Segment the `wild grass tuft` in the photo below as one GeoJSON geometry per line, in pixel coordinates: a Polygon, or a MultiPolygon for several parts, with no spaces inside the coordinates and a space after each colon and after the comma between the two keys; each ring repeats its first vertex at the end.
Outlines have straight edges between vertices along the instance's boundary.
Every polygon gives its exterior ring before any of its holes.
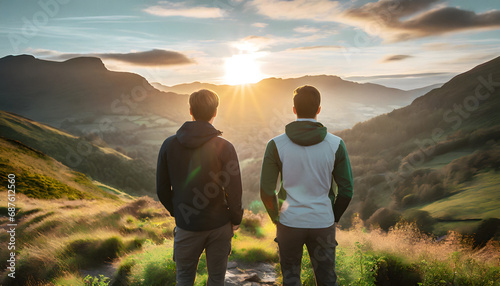
{"type": "Polygon", "coordinates": [[[276,230],[275,226],[268,217],[262,214],[253,214],[249,212],[244,215],[244,216],[241,226],[241,230],[235,233],[232,243],[232,252],[229,260],[236,260],[246,262],[277,262],[278,258],[277,245],[274,241],[276,234],[276,230]]]}
{"type": "Polygon", "coordinates": [[[242,231],[247,233],[258,238],[262,238],[266,235],[265,231],[263,227],[265,216],[264,214],[255,214],[250,211],[246,212],[245,211],[242,221],[240,225],[242,231]]]}

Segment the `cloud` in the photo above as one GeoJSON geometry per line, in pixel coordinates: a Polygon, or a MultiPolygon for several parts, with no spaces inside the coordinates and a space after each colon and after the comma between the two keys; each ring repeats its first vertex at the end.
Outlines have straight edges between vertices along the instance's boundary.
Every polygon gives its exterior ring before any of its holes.
{"type": "Polygon", "coordinates": [[[447,43],[440,42],[436,43],[426,43],[422,45],[422,48],[426,50],[433,51],[446,51],[446,50],[450,51],[454,51],[464,49],[473,49],[475,45],[469,44],[453,44],[447,43]]]}
{"type": "Polygon", "coordinates": [[[424,77],[443,76],[447,76],[451,75],[451,73],[441,72],[436,72],[434,73],[424,73],[402,74],[388,74],[384,75],[364,76],[353,76],[345,77],[344,79],[352,81],[367,81],[381,79],[390,79],[411,78],[420,78],[424,77]]]}
{"type": "Polygon", "coordinates": [[[263,23],[259,22],[257,23],[253,23],[252,25],[253,27],[264,28],[268,26],[268,25],[267,23],[263,23]]]}
{"type": "Polygon", "coordinates": [[[232,43],[231,46],[236,47],[239,51],[250,52],[256,52],[268,46],[272,45],[272,44],[276,41],[268,37],[265,37],[261,36],[251,35],[232,43]]]}
{"type": "Polygon", "coordinates": [[[452,7],[446,7],[442,5],[436,5],[440,0],[422,0],[418,1],[410,0],[379,0],[378,2],[368,3],[362,6],[345,10],[339,18],[346,23],[360,27],[368,33],[376,35],[393,42],[438,35],[455,32],[478,29],[491,29],[496,27],[500,27],[500,10],[495,10],[478,14],[474,12],[452,7]]]}
{"type": "Polygon", "coordinates": [[[417,16],[402,23],[402,27],[408,30],[419,32],[422,36],[431,35],[437,35],[453,31],[486,28],[500,27],[500,11],[498,10],[477,14],[475,12],[462,10],[457,8],[450,7],[446,7],[429,11],[417,16]]]}
{"type": "Polygon", "coordinates": [[[155,49],[149,51],[125,53],[90,53],[86,54],[66,53],[51,50],[33,49],[28,49],[28,51],[38,56],[44,56],[50,59],[59,60],[65,60],[77,57],[97,57],[106,60],[113,60],[137,66],[161,66],[184,65],[194,63],[194,60],[179,52],[155,49]]]}
{"type": "Polygon", "coordinates": [[[59,21],[79,21],[86,22],[99,23],[104,22],[123,22],[138,18],[138,16],[122,15],[106,15],[104,16],[88,16],[74,17],[70,17],[54,18],[54,20],[59,21]]]}
{"type": "Polygon", "coordinates": [[[389,55],[391,56],[386,56],[383,60],[382,58],[382,62],[391,62],[405,60],[405,59],[413,57],[414,56],[408,55],[389,55]]]}
{"type": "Polygon", "coordinates": [[[294,28],[294,31],[300,33],[316,33],[320,31],[318,28],[316,28],[308,26],[300,26],[302,27],[298,27],[294,28]]]}
{"type": "Polygon", "coordinates": [[[110,53],[96,54],[96,56],[105,59],[111,59],[135,65],[144,66],[164,66],[175,65],[190,64],[194,62],[194,61],[183,54],[178,52],[165,50],[153,49],[153,50],[141,52],[123,53],[110,53]]]}
{"type": "Polygon", "coordinates": [[[343,46],[333,45],[318,45],[316,46],[309,46],[299,47],[287,49],[287,51],[302,51],[319,50],[336,50],[344,48],[343,46]]]}
{"type": "Polygon", "coordinates": [[[303,0],[294,0],[290,1],[278,0],[252,0],[245,5],[255,8],[259,14],[266,16],[272,19],[289,20],[295,20],[306,19],[316,21],[333,21],[332,17],[340,12],[339,7],[339,3],[336,1],[322,0],[313,1],[303,0]]]}
{"type": "Polygon", "coordinates": [[[220,18],[224,16],[223,10],[219,8],[213,7],[188,7],[183,3],[177,3],[165,1],[161,1],[159,5],[151,6],[143,10],[143,11],[153,15],[165,17],[177,16],[195,18],[220,18]]]}
{"type": "MultiPolygon", "coordinates": [[[[336,22],[358,27],[370,34],[378,36],[391,42],[404,41],[419,38],[463,31],[485,29],[492,29],[500,27],[500,10],[494,10],[482,13],[445,6],[445,2],[438,0],[379,0],[375,2],[370,2],[360,6],[346,7],[351,4],[342,4],[338,1],[320,0],[316,1],[298,0],[287,1],[283,0],[252,0],[246,5],[254,8],[260,14],[276,20],[309,20],[319,22],[336,22]]],[[[295,32],[307,31],[299,27],[295,32]]]]}

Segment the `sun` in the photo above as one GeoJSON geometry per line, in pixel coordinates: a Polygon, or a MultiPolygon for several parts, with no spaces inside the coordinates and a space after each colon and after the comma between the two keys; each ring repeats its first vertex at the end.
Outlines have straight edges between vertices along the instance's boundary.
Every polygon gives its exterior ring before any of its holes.
{"type": "Polygon", "coordinates": [[[232,85],[239,85],[244,84],[255,83],[263,79],[264,75],[261,73],[259,64],[257,60],[257,54],[245,53],[247,54],[241,54],[235,55],[225,60],[225,83],[232,85]]]}

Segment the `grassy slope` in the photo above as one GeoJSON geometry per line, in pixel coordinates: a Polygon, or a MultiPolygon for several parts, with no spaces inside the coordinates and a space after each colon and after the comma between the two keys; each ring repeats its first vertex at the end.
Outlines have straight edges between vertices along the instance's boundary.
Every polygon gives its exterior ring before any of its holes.
{"type": "Polygon", "coordinates": [[[445,219],[451,216],[458,220],[475,219],[484,219],[494,217],[500,217],[500,208],[498,208],[498,202],[500,202],[500,193],[499,189],[500,183],[500,176],[496,172],[491,172],[478,174],[472,182],[462,184],[463,188],[457,193],[451,196],[428,205],[421,209],[428,211],[435,217],[445,219]]]}
{"type": "Polygon", "coordinates": [[[463,150],[459,150],[448,152],[447,153],[432,157],[433,158],[424,163],[419,167],[421,168],[429,168],[438,170],[442,168],[454,160],[471,154],[475,151],[474,150],[468,149],[461,149],[463,150]]]}
{"type": "Polygon", "coordinates": [[[151,167],[147,167],[144,162],[132,159],[112,149],[98,146],[46,125],[6,112],[0,111],[0,131],[3,136],[10,139],[17,140],[30,147],[40,151],[52,157],[67,166],[86,175],[113,187],[118,188],[134,195],[141,194],[152,194],[154,191],[154,171],[151,167]]]}
{"type": "Polygon", "coordinates": [[[22,193],[30,197],[41,198],[39,197],[52,198],[67,198],[73,194],[81,194],[88,199],[106,198],[117,200],[117,196],[103,190],[96,184],[83,174],[72,170],[50,157],[19,142],[0,137],[0,173],[2,176],[2,180],[9,174],[15,174],[17,183],[16,188],[17,193],[22,193]],[[60,190],[59,194],[56,190],[60,190]]]}
{"type": "Polygon", "coordinates": [[[458,192],[450,196],[424,206],[419,207],[419,209],[429,212],[430,215],[439,221],[434,227],[434,232],[441,235],[446,234],[448,230],[452,229],[467,233],[471,233],[475,230],[482,220],[490,218],[500,218],[500,210],[497,205],[500,200],[500,177],[498,173],[491,171],[489,172],[477,174],[472,181],[461,184],[458,192]]]}

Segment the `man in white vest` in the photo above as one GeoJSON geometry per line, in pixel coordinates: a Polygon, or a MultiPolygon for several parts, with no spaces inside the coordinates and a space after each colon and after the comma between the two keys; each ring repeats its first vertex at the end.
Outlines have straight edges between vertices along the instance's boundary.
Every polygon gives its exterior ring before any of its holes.
{"type": "Polygon", "coordinates": [[[337,285],[337,277],[335,271],[335,249],[337,244],[335,237],[335,225],[345,211],[353,195],[353,181],[350,163],[346,148],[342,139],[328,132],[326,128],[316,120],[321,110],[320,103],[321,99],[319,91],[314,87],[305,85],[296,89],[293,98],[294,104],[293,111],[297,116],[297,120],[286,125],[285,133],[272,139],[268,142],[263,161],[261,177],[261,198],[272,220],[277,226],[277,238],[281,269],[283,277],[283,285],[301,285],[300,275],[303,244],[307,246],[315,276],[317,285],[337,285]],[[279,174],[281,177],[281,186],[279,191],[275,190],[279,174]],[[334,181],[338,187],[338,192],[334,190],[335,186],[334,181]]]}

